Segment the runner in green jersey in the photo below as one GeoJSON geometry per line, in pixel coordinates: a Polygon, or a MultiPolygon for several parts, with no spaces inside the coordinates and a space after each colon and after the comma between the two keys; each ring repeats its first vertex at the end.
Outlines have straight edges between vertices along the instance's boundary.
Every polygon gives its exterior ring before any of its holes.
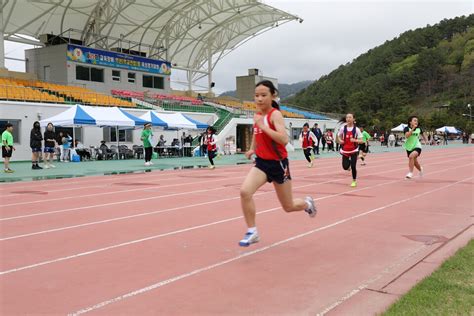
{"type": "Polygon", "coordinates": [[[369,141],[371,137],[369,133],[365,131],[363,126],[358,127],[360,128],[362,135],[363,143],[359,144],[359,150],[360,156],[359,156],[362,161],[361,165],[366,165],[365,160],[367,154],[369,150],[369,141]]]}
{"type": "Polygon", "coordinates": [[[413,176],[413,171],[415,167],[419,170],[419,176],[422,177],[423,175],[423,169],[419,163],[418,158],[421,154],[421,147],[420,136],[422,137],[424,142],[426,143],[426,139],[421,128],[419,126],[418,117],[414,116],[411,116],[408,121],[408,126],[404,130],[405,135],[406,139],[404,146],[406,150],[409,161],[409,172],[406,176],[406,179],[411,179],[413,176]]]}

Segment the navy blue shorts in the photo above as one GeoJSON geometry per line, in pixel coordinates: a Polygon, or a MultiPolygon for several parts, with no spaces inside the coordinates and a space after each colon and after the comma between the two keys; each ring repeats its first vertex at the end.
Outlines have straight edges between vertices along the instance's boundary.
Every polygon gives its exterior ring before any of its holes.
{"type": "Polygon", "coordinates": [[[255,167],[262,171],[266,174],[268,182],[275,182],[279,184],[282,184],[291,179],[288,159],[284,159],[280,161],[278,160],[265,160],[257,157],[255,160],[256,164],[255,167]]]}
{"type": "Polygon", "coordinates": [[[32,152],[32,153],[36,153],[37,152],[41,153],[42,151],[41,147],[33,147],[31,148],[32,152]]]}
{"type": "Polygon", "coordinates": [[[55,153],[55,148],[53,147],[45,147],[44,149],[44,153],[55,153]]]}

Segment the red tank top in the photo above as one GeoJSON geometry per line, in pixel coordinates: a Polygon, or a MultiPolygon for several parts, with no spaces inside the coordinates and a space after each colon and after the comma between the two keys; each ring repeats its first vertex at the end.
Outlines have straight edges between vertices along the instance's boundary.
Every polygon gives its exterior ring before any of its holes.
{"type": "Polygon", "coordinates": [[[215,138],[214,134],[210,135],[207,135],[207,150],[210,151],[216,151],[216,144],[213,144],[211,143],[215,142],[215,138]]]}
{"type": "Polygon", "coordinates": [[[303,148],[313,147],[313,140],[310,136],[310,131],[306,132],[302,132],[303,144],[303,148]]]}
{"type": "MultiPolygon", "coordinates": [[[[282,160],[288,157],[288,154],[284,145],[282,145],[274,141],[271,137],[266,134],[259,128],[254,123],[255,147],[255,152],[256,156],[262,159],[267,160],[282,160]]],[[[265,125],[269,126],[272,130],[276,130],[270,119],[273,112],[277,110],[274,107],[268,114],[264,116],[265,125]]]]}
{"type": "Polygon", "coordinates": [[[355,126],[351,129],[344,127],[343,137],[344,139],[344,143],[341,147],[341,148],[340,152],[344,155],[349,155],[349,156],[353,153],[358,151],[358,143],[352,142],[351,143],[351,138],[356,138],[356,128],[355,126]]]}

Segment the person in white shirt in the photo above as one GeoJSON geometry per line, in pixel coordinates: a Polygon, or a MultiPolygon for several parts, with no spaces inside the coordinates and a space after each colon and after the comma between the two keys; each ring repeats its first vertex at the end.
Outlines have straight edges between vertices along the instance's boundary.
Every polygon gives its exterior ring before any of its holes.
{"type": "Polygon", "coordinates": [[[392,133],[391,133],[388,138],[389,145],[390,147],[394,147],[396,139],[394,134],[392,133]]]}

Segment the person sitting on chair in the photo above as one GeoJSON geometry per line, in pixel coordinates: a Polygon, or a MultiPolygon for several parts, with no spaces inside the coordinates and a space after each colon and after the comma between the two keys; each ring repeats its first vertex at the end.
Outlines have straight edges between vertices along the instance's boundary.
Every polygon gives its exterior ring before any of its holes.
{"type": "Polygon", "coordinates": [[[80,160],[83,161],[85,158],[89,160],[91,159],[91,155],[90,151],[88,151],[80,141],[76,139],[75,142],[75,147],[76,153],[80,156],[80,160]]]}
{"type": "Polygon", "coordinates": [[[99,147],[99,159],[106,160],[110,158],[113,155],[111,150],[107,146],[105,141],[101,141],[101,145],[99,147]]]}

